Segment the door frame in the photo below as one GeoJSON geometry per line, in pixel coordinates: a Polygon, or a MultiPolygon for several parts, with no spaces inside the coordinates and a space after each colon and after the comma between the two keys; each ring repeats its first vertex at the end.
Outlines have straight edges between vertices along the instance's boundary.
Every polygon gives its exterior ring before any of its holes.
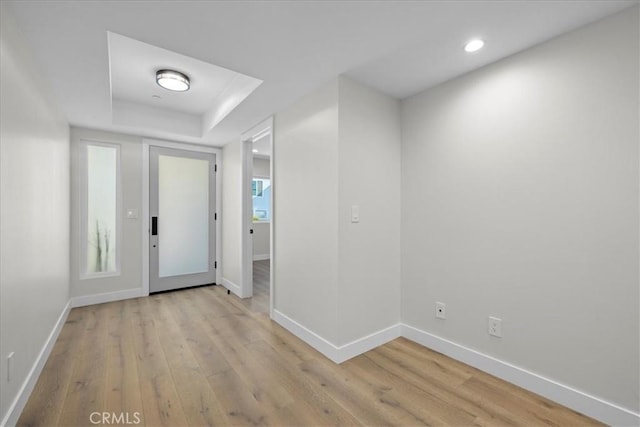
{"type": "Polygon", "coordinates": [[[253,158],[252,145],[254,141],[268,135],[270,139],[271,152],[270,163],[270,178],[271,182],[270,203],[271,212],[270,227],[270,315],[273,319],[275,283],[275,276],[274,272],[275,258],[274,232],[275,228],[275,215],[274,196],[275,192],[274,177],[274,122],[273,115],[243,133],[241,137],[242,147],[242,175],[243,179],[242,186],[242,215],[243,219],[242,230],[242,253],[243,291],[249,295],[253,295],[253,244],[250,231],[253,227],[253,201],[251,193],[251,185],[253,177],[253,158]]]}
{"type": "MultiPolygon", "coordinates": [[[[142,214],[141,218],[142,252],[142,284],[144,295],[149,295],[149,270],[150,266],[149,245],[150,223],[149,218],[150,188],[149,163],[150,159],[149,152],[151,146],[206,153],[211,153],[215,154],[215,165],[217,173],[216,180],[215,196],[216,202],[216,214],[221,212],[222,193],[221,182],[222,150],[218,148],[147,138],[142,138],[142,214]]],[[[221,218],[219,214],[216,222],[215,220],[215,237],[216,259],[217,266],[215,276],[216,284],[222,284],[221,241],[221,218]]]]}

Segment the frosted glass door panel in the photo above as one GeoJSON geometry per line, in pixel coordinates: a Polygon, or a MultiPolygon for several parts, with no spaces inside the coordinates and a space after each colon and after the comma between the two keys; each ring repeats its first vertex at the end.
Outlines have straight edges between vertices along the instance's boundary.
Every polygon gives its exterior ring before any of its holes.
{"type": "Polygon", "coordinates": [[[158,271],[159,277],[166,277],[205,272],[209,271],[209,164],[207,160],[160,155],[158,159],[158,242],[159,256],[158,271]]]}

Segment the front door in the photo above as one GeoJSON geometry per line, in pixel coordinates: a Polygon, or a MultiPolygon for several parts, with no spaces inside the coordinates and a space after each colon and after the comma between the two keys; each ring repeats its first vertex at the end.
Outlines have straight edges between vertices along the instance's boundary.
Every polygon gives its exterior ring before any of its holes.
{"type": "Polygon", "coordinates": [[[156,147],[150,147],[150,255],[150,265],[149,280],[151,293],[181,288],[215,283],[215,168],[215,154],[156,147]]]}

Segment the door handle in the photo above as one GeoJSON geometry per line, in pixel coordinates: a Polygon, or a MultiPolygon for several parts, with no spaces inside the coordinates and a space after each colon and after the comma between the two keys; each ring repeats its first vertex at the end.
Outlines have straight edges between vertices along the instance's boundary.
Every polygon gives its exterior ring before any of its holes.
{"type": "Polygon", "coordinates": [[[155,236],[156,235],[157,235],[158,222],[158,218],[159,217],[156,216],[152,217],[152,222],[151,235],[155,236]]]}
{"type": "Polygon", "coordinates": [[[250,234],[254,234],[254,230],[252,229],[249,230],[250,234]]]}

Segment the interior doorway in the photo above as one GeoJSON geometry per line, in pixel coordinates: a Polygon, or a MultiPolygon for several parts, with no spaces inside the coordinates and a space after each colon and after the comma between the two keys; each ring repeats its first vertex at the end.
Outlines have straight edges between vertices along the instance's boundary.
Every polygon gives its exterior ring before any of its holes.
{"type": "Polygon", "coordinates": [[[244,171],[244,183],[243,187],[244,197],[243,219],[245,223],[246,237],[243,253],[243,269],[247,285],[251,286],[252,304],[254,309],[271,314],[273,306],[274,294],[273,271],[274,255],[273,234],[275,219],[273,202],[274,196],[273,173],[273,121],[271,117],[250,130],[243,135],[244,171]]]}
{"type": "Polygon", "coordinates": [[[252,151],[253,157],[252,198],[252,226],[254,231],[252,236],[253,286],[253,297],[255,301],[254,308],[260,311],[269,313],[270,299],[270,270],[271,248],[271,222],[272,218],[271,199],[271,158],[270,135],[265,133],[261,138],[253,141],[252,151]]]}

